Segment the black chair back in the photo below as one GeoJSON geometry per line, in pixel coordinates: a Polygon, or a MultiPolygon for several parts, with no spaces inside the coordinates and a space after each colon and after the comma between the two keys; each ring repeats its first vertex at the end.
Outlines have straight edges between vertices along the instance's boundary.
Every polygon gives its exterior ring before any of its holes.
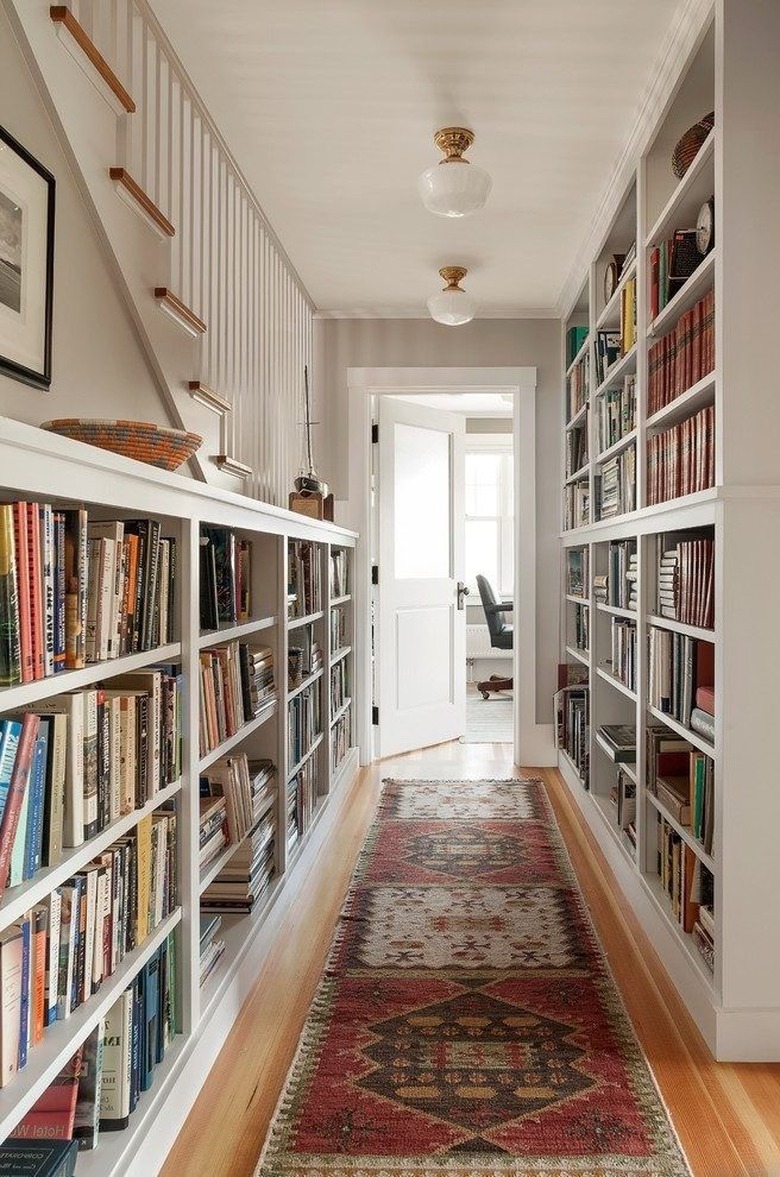
{"type": "Polygon", "coordinates": [[[504,612],[496,608],[500,603],[496,597],[488,580],[482,575],[477,575],[476,579],[479,592],[484,611],[492,646],[498,648],[507,648],[511,646],[511,639],[512,627],[507,625],[504,612]]]}

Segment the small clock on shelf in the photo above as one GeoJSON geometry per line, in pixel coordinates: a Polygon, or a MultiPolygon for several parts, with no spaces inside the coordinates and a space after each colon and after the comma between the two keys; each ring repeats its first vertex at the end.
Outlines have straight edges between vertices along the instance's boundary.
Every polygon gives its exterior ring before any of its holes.
{"type": "Polygon", "coordinates": [[[607,265],[604,276],[604,298],[605,304],[609,302],[617,287],[622,269],[625,255],[623,254],[614,254],[611,261],[607,265]]]}
{"type": "Polygon", "coordinates": [[[696,242],[699,253],[704,256],[713,248],[715,235],[714,222],[714,197],[710,197],[700,208],[697,219],[696,232],[696,242]]]}

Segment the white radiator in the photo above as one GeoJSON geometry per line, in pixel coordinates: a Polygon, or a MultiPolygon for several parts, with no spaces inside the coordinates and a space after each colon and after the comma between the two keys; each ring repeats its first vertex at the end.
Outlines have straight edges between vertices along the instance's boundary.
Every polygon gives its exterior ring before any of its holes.
{"type": "Polygon", "coordinates": [[[497,649],[491,646],[489,632],[486,624],[466,624],[466,656],[468,660],[479,658],[502,659],[512,659],[512,650],[497,649]]]}

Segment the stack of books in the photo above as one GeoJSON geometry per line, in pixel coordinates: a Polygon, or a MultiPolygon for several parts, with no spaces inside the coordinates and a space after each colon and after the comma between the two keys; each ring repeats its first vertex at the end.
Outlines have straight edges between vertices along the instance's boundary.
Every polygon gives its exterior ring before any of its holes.
{"type": "Polygon", "coordinates": [[[597,480],[599,519],[608,519],[634,510],[636,506],[636,455],[635,446],[631,444],[620,453],[602,464],[597,480]]]}
{"type": "Polygon", "coordinates": [[[319,768],[316,756],[312,756],[290,779],[287,786],[287,816],[288,850],[305,834],[311,822],[317,803],[319,779],[319,768]]]}
{"type": "Polygon", "coordinates": [[[222,798],[225,803],[225,819],[228,844],[237,845],[245,836],[255,823],[256,797],[258,791],[265,791],[266,779],[265,771],[252,773],[246,753],[222,757],[202,773],[200,779],[200,798],[222,798]]]}
{"type": "Polygon", "coordinates": [[[699,907],[698,918],[692,927],[692,939],[710,972],[714,972],[715,938],[715,922],[713,909],[711,905],[701,903],[699,907]]]}
{"type": "Polygon", "coordinates": [[[226,799],[223,795],[213,796],[209,794],[199,798],[200,807],[199,828],[199,864],[202,869],[215,859],[228,844],[226,799]]]}
{"type": "Polygon", "coordinates": [[[314,634],[313,627],[310,625],[301,627],[295,631],[295,642],[288,646],[288,687],[293,690],[306,678],[320,670],[324,664],[324,657],[321,645],[314,634]]]}
{"type": "Polygon", "coordinates": [[[272,802],[258,820],[222,870],[201,896],[201,912],[250,913],[275,876],[276,833],[275,790],[272,802]]]}

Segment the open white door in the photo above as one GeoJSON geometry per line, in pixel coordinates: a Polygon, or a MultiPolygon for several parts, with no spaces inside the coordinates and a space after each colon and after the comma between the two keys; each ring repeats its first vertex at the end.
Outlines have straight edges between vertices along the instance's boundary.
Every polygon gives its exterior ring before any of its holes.
{"type": "Polygon", "coordinates": [[[379,567],[377,649],[378,755],[384,757],[459,737],[465,731],[465,698],[466,684],[464,596],[460,591],[464,568],[465,420],[462,416],[379,396],[379,526],[378,561],[379,567]]]}

